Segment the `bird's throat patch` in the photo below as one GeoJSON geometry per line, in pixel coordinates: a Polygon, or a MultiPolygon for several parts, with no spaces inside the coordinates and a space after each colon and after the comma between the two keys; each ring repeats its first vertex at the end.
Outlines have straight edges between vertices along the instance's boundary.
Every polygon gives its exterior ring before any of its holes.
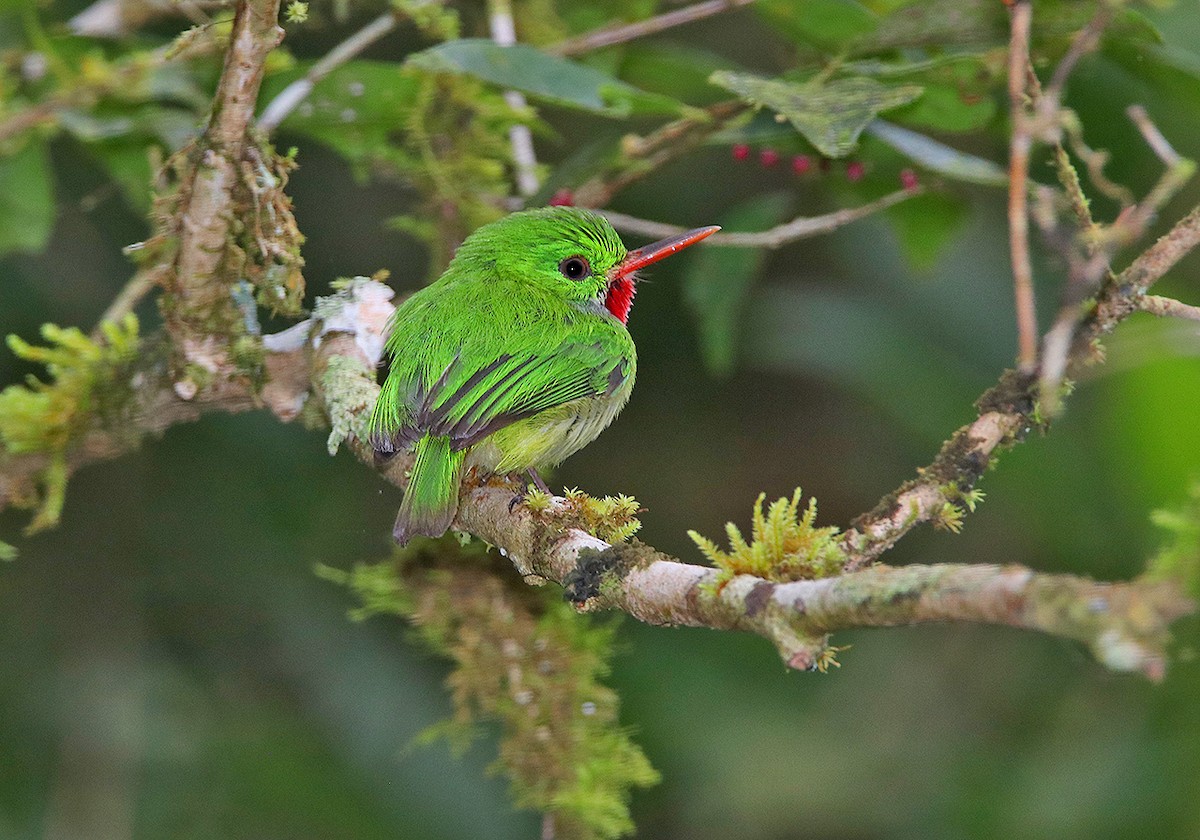
{"type": "Polygon", "coordinates": [[[626,324],[635,291],[634,281],[628,277],[621,277],[610,283],[605,300],[605,306],[622,324],[626,324]]]}

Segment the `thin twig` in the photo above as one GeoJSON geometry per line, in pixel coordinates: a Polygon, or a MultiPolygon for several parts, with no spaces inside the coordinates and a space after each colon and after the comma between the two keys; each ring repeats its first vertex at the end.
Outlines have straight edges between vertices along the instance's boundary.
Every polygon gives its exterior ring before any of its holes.
{"type": "Polygon", "coordinates": [[[291,83],[272,99],[258,119],[257,125],[260,130],[269,133],[279,126],[292,111],[311,94],[316,85],[338,67],[347,62],[394,29],[398,25],[399,17],[395,11],[388,11],[378,17],[333,48],[309,69],[305,76],[291,83]]]}
{"type": "Polygon", "coordinates": [[[1025,371],[1034,370],[1037,360],[1037,324],[1029,246],[1027,203],[1029,157],[1032,144],[1032,130],[1026,94],[1026,74],[1029,63],[1029,46],[1032,11],[1031,0],[1015,0],[1011,9],[1011,34],[1008,69],[1008,87],[1012,124],[1010,148],[1010,174],[1008,212],[1010,243],[1018,333],[1018,366],[1025,371]]]}
{"type": "Polygon", "coordinates": [[[750,107],[737,99],[713,105],[665,125],[646,136],[628,135],[621,140],[618,158],[574,190],[575,205],[596,208],[606,206],[617,193],[660,168],[667,163],[688,153],[710,137],[747,113],[750,107]]]}
{"type": "MultiPolygon", "coordinates": [[[[527,198],[537,192],[540,186],[540,180],[537,173],[537,160],[531,132],[528,126],[521,122],[510,126],[509,135],[515,169],[517,188],[520,197],[527,198]]],[[[515,22],[510,0],[488,0],[490,36],[499,46],[510,47],[516,44],[515,22]]],[[[506,90],[503,94],[505,101],[512,110],[518,113],[524,112],[528,106],[524,94],[515,90],[506,90]]]]}
{"type": "Polygon", "coordinates": [[[163,271],[161,265],[152,269],[139,270],[126,284],[102,314],[97,324],[110,323],[117,323],[127,314],[133,311],[137,306],[162,280],[163,271]]]}
{"type": "Polygon", "coordinates": [[[1167,167],[1173,167],[1178,165],[1182,158],[1173,148],[1169,142],[1150,118],[1145,108],[1139,104],[1129,105],[1125,112],[1138,129],[1147,144],[1167,167]]]}
{"type": "MultiPolygon", "coordinates": [[[[815,217],[800,217],[765,231],[755,232],[719,232],[710,236],[706,244],[718,246],[777,249],[793,241],[829,233],[843,226],[895,205],[908,198],[921,194],[923,190],[919,188],[898,190],[867,204],[815,217]]],[[[655,238],[663,238],[685,232],[686,228],[675,225],[646,220],[609,210],[602,210],[602,214],[620,231],[655,238]]]]}
{"type": "Polygon", "coordinates": [[[1052,141],[1057,139],[1058,134],[1059,112],[1063,92],[1068,78],[1083,57],[1097,48],[1104,31],[1111,22],[1115,12],[1115,7],[1106,0],[1086,26],[1076,34],[1067,52],[1056,67],[1038,103],[1039,132],[1048,135],[1047,139],[1052,141]]]}
{"type": "Polygon", "coordinates": [[[629,24],[605,26],[546,48],[549,53],[562,56],[573,56],[659,33],[672,28],[699,20],[733,9],[748,5],[755,0],[707,0],[699,3],[629,24]]]}
{"type": "Polygon", "coordinates": [[[1200,307],[1183,303],[1175,299],[1163,296],[1153,295],[1145,295],[1138,300],[1138,309],[1145,312],[1161,317],[1171,317],[1194,321],[1200,321],[1200,307]]]}

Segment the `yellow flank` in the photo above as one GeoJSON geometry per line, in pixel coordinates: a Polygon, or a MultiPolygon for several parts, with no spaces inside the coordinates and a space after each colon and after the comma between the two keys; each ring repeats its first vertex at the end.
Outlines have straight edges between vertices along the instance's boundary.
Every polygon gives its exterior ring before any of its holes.
{"type": "Polygon", "coordinates": [[[498,473],[516,472],[532,466],[540,468],[554,466],[595,439],[614,419],[627,402],[632,391],[633,379],[631,375],[612,395],[580,398],[549,409],[500,429],[472,448],[468,456],[468,464],[498,473]]]}

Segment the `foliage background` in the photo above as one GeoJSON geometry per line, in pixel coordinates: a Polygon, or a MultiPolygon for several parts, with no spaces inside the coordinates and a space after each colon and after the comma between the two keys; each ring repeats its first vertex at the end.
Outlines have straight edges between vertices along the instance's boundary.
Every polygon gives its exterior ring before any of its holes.
{"type": "MultiPolygon", "coordinates": [[[[327,458],[320,434],[254,414],[177,427],[133,457],[84,470],[72,482],[62,528],[21,542],[21,558],[0,572],[0,837],[203,838],[535,837],[537,816],[510,811],[502,781],[485,774],[495,746],[485,737],[457,761],[441,743],[414,748],[413,737],[448,714],[443,664],[412,643],[401,621],[346,622],[351,595],[311,575],[313,563],[341,566],[385,554],[397,495],[345,457],[327,458]]],[[[1162,686],[1108,673],[1068,643],[1013,631],[955,626],[839,634],[844,667],[827,676],[786,672],[767,643],[746,636],[624,625],[611,685],[663,782],[633,800],[640,836],[656,838],[1200,837],[1200,630],[1194,617],[1178,625],[1178,660],[1162,686]]],[[[713,376],[686,295],[708,276],[699,253],[666,262],[641,290],[631,321],[641,360],[635,398],[614,427],[557,471],[555,483],[634,495],[648,508],[641,537],[669,553],[695,558],[686,528],[715,535],[729,518],[743,523],[758,491],[787,496],[798,482],[821,501],[821,522],[845,522],[912,473],[970,413],[970,403],[1011,361],[1015,346],[1002,191],[951,184],[918,212],[894,212],[765,256],[737,335],[737,364],[729,377],[713,376]],[[946,236],[931,258],[914,261],[909,242],[946,236]]],[[[982,483],[989,498],[959,537],[926,530],[907,538],[890,561],[1011,562],[1114,579],[1136,574],[1159,540],[1147,512],[1180,503],[1200,473],[1200,344],[1195,327],[1140,318],[1122,326],[1050,435],[1019,446],[982,483]]],[[[91,325],[131,274],[120,248],[145,236],[144,213],[113,186],[93,147],[68,134],[49,143],[55,207],[47,246],[0,259],[0,330],[33,337],[42,322],[91,325]]],[[[285,129],[278,146],[301,146],[291,185],[313,292],[337,277],[389,268],[397,288],[415,288],[430,273],[429,249],[385,220],[418,208],[419,193],[394,181],[356,178],[343,157],[285,129]]],[[[1142,9],[1191,73],[1137,72],[1118,44],[1084,60],[1068,91],[1091,145],[1115,152],[1109,174],[1143,194],[1159,168],[1121,112],[1141,101],[1183,155],[1200,158],[1200,5],[1142,9]]],[[[852,186],[839,163],[821,177],[731,160],[728,143],[713,143],[622,194],[617,209],[682,224],[710,223],[747,198],[782,192],[804,213],[844,207],[897,186],[893,154],[868,141],[859,154],[868,175],[852,186]]],[[[706,50],[766,73],[794,48],[767,11],[750,8],[680,29],[653,41],[706,50]]],[[[548,106],[538,152],[550,162],[629,125],[548,106]]],[[[378,11],[352,8],[349,19],[289,26],[286,47],[298,56],[319,56],[378,11]]],[[[403,26],[367,55],[391,61],[424,43],[403,26]]],[[[1196,301],[1198,259],[1193,254],[1168,280],[1166,292],[1196,301]]],[[[1055,309],[1054,263],[1043,259],[1038,274],[1044,324],[1055,309]]],[[[646,85],[649,73],[630,53],[623,67],[601,56],[594,62],[646,85]]],[[[1003,133],[971,137],[975,153],[1003,161],[1003,133]]],[[[14,382],[32,369],[0,352],[0,383],[14,382]]],[[[1200,196],[1194,185],[1162,214],[1173,220],[1200,196]]],[[[40,11],[45,20],[64,20],[74,9],[61,2],[40,11]]],[[[19,519],[4,513],[0,533],[14,535],[19,519]]]]}

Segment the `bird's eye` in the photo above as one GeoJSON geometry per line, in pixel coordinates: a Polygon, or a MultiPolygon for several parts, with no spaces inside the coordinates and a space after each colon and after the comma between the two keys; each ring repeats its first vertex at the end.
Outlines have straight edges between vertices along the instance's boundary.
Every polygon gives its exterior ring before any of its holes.
{"type": "Polygon", "coordinates": [[[560,262],[558,268],[561,274],[565,277],[572,280],[580,280],[591,275],[591,268],[586,258],[577,255],[565,259],[560,262]]]}

